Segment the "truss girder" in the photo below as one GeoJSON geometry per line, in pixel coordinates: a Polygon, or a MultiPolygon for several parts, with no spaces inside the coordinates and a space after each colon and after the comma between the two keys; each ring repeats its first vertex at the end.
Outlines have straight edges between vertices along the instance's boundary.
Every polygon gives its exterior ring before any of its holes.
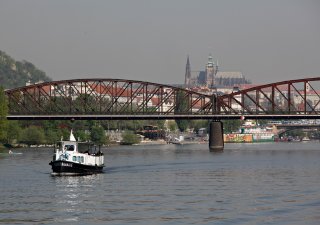
{"type": "Polygon", "coordinates": [[[286,81],[258,86],[229,94],[219,96],[202,94],[190,90],[167,85],[153,83],[140,81],[116,79],[86,79],[66,80],[49,82],[32,85],[9,90],[6,90],[9,106],[9,115],[127,115],[144,116],[161,115],[165,116],[176,115],[240,115],[309,115],[320,114],[320,81],[320,77],[286,81]]]}
{"type": "Polygon", "coordinates": [[[9,115],[157,115],[194,114],[201,115],[210,114],[212,109],[211,96],[198,93],[189,90],[167,85],[139,81],[115,79],[78,79],[74,80],[67,80],[48,82],[27,86],[6,91],[9,104],[9,115]],[[178,100],[177,96],[182,96],[178,100]],[[183,103],[184,107],[180,107],[183,103]]]}
{"type": "Polygon", "coordinates": [[[256,114],[254,115],[265,114],[267,115],[296,114],[308,115],[313,114],[320,114],[320,77],[313,78],[309,78],[285,81],[263,85],[254,87],[229,94],[222,95],[217,97],[217,108],[219,108],[221,114],[245,114],[249,115],[256,114]]]}

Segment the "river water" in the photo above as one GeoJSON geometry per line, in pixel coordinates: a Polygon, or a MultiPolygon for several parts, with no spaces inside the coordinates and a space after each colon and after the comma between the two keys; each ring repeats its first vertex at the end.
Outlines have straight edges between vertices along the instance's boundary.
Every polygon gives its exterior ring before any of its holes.
{"type": "Polygon", "coordinates": [[[52,149],[13,149],[23,154],[11,155],[0,152],[0,224],[166,224],[302,224],[320,224],[320,142],[315,142],[302,143],[227,144],[223,153],[209,153],[207,145],[188,145],[118,146],[104,149],[106,165],[103,174],[73,177],[51,177],[51,169],[48,164],[52,157],[52,149]]]}

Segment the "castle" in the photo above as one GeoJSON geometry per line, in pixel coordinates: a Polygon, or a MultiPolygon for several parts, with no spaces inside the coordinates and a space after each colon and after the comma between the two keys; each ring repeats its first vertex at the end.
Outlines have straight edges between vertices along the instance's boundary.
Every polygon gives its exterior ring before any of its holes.
{"type": "Polygon", "coordinates": [[[184,84],[186,88],[205,87],[210,89],[214,89],[224,87],[231,87],[238,86],[242,84],[248,84],[251,82],[247,81],[241,72],[231,72],[219,71],[218,61],[215,63],[212,56],[210,54],[204,71],[199,71],[198,76],[192,76],[192,74],[189,56],[188,55],[187,60],[185,74],[185,82],[184,84]]]}

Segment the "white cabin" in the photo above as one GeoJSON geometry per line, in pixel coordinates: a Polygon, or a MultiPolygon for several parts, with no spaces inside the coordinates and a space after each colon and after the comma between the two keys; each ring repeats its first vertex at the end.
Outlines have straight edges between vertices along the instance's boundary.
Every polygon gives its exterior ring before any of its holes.
{"type": "Polygon", "coordinates": [[[92,166],[96,166],[94,165],[100,166],[104,164],[104,158],[100,150],[96,148],[93,144],[85,142],[69,141],[60,141],[59,143],[58,141],[53,157],[53,161],[57,161],[59,160],[69,162],[82,164],[92,166]]]}

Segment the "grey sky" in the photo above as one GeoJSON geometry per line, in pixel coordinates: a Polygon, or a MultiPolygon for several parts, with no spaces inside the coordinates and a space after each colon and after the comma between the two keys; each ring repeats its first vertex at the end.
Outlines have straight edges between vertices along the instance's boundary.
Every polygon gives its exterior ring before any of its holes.
{"type": "Polygon", "coordinates": [[[186,56],[190,55],[191,70],[203,70],[210,52],[219,62],[221,71],[240,71],[254,83],[266,83],[298,78],[320,76],[320,0],[270,0],[266,1],[252,0],[134,0],[6,0],[0,0],[0,49],[18,60],[26,60],[32,62],[55,80],[92,77],[133,79],[162,83],[183,83],[185,70],[186,56]]]}

